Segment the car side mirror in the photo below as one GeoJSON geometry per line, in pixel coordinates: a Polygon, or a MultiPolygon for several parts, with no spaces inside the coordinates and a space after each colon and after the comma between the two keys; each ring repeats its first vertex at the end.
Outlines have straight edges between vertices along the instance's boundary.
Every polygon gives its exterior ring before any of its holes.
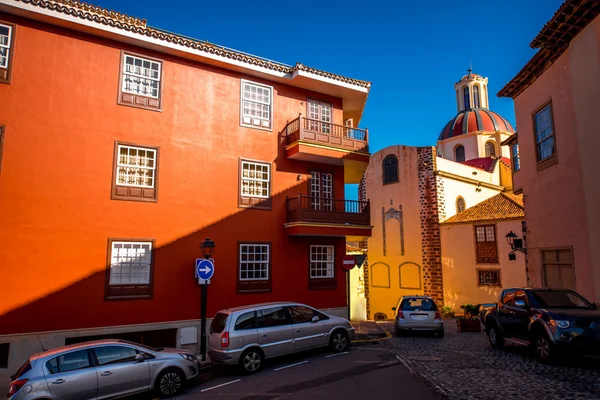
{"type": "Polygon", "coordinates": [[[519,308],[524,309],[526,308],[525,301],[521,300],[515,300],[514,305],[515,303],[515,307],[519,308]]]}
{"type": "Polygon", "coordinates": [[[318,322],[320,320],[319,316],[315,315],[315,317],[314,315],[311,321],[314,323],[318,322]]]}
{"type": "Polygon", "coordinates": [[[139,354],[136,354],[134,361],[137,363],[145,361],[145,360],[144,356],[145,355],[137,353],[139,354]]]}
{"type": "Polygon", "coordinates": [[[397,307],[392,307],[392,309],[391,307],[392,311],[396,311],[397,307]]]}

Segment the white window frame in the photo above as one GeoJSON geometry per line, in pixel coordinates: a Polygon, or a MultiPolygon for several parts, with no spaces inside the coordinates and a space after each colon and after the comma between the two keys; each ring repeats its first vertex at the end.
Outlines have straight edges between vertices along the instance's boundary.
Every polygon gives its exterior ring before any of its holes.
{"type": "MultiPolygon", "coordinates": [[[[268,281],[270,277],[269,276],[270,254],[271,251],[269,243],[239,243],[239,255],[238,276],[240,281],[268,281]],[[243,261],[244,247],[250,246],[266,248],[266,260],[255,261],[243,261]],[[242,264],[261,264],[260,272],[262,272],[264,266],[266,273],[266,278],[247,278],[242,278],[242,264]]],[[[247,249],[246,247],[246,254],[250,254],[247,249]]],[[[253,272],[257,272],[254,269],[253,272]]],[[[256,252],[252,254],[257,254],[256,252]]],[[[258,254],[263,254],[262,252],[258,254]]]]}
{"type": "Polygon", "coordinates": [[[119,144],[117,147],[117,162],[115,175],[116,185],[121,186],[136,187],[150,189],[156,189],[157,161],[157,155],[158,153],[156,149],[136,146],[125,145],[119,144]],[[136,183],[132,184],[128,183],[119,183],[119,168],[135,168],[145,170],[153,170],[152,182],[152,186],[146,185],[141,185],[136,183]],[[133,165],[121,163],[121,149],[123,148],[132,149],[145,151],[154,153],[154,166],[150,167],[142,166],[133,164],[133,165]]]}
{"type": "Polygon", "coordinates": [[[111,241],[111,252],[109,276],[109,286],[134,285],[150,285],[152,270],[152,256],[153,242],[149,241],[111,241]],[[130,268],[135,265],[139,267],[143,266],[147,267],[147,278],[145,281],[135,282],[113,282],[113,269],[117,266],[123,267],[123,264],[128,264],[130,268]],[[138,250],[142,249],[142,246],[148,246],[148,252],[142,251],[144,252],[137,251],[135,252],[136,258],[126,261],[119,260],[118,255],[115,251],[117,245],[126,245],[139,246],[138,250]],[[142,260],[142,257],[146,254],[148,254],[147,261],[142,260]]]}
{"type": "Polygon", "coordinates": [[[159,61],[146,58],[135,55],[124,53],[123,65],[122,78],[121,76],[122,84],[122,92],[129,93],[137,96],[152,97],[150,98],[160,99],[162,84],[161,80],[162,76],[162,63],[159,61]],[[142,79],[145,79],[158,82],[157,95],[140,93],[130,90],[126,89],[126,76],[130,76],[142,79]],[[136,59],[158,65],[158,78],[155,78],[141,74],[133,72],[127,72],[127,58],[131,58],[135,61],[136,59]]]}
{"type": "Polygon", "coordinates": [[[335,250],[334,246],[328,245],[310,245],[310,251],[309,258],[310,262],[309,269],[310,279],[330,279],[335,277],[335,250]],[[317,248],[323,248],[328,250],[323,254],[329,254],[328,251],[331,250],[331,260],[322,260],[316,259],[317,253],[313,253],[313,249],[317,248]],[[321,270],[323,269],[319,266],[313,264],[319,264],[322,263],[327,263],[325,271],[328,275],[317,276],[312,274],[317,269],[321,270]]]}
{"type": "Polygon", "coordinates": [[[271,175],[271,167],[270,163],[247,160],[242,159],[240,165],[240,193],[241,197],[264,198],[266,199],[270,197],[271,175]],[[244,186],[243,183],[244,181],[264,183],[266,183],[267,193],[266,195],[255,195],[247,194],[243,193],[244,186]],[[267,168],[268,179],[247,177],[244,177],[244,165],[253,165],[262,167],[266,166],[267,168]]]}
{"type": "Polygon", "coordinates": [[[242,79],[240,87],[240,126],[272,131],[273,121],[273,104],[274,90],[272,86],[261,84],[251,81],[242,79]],[[246,85],[258,87],[269,90],[269,102],[267,103],[260,101],[244,99],[244,89],[246,85]],[[246,101],[269,106],[269,118],[253,116],[244,116],[244,102],[246,101]]]}
{"type": "Polygon", "coordinates": [[[8,28],[9,32],[8,31],[7,44],[5,45],[0,43],[0,48],[2,48],[7,49],[6,60],[5,64],[0,64],[0,68],[8,69],[10,61],[11,53],[11,45],[12,41],[13,27],[8,25],[2,24],[0,22],[0,27],[8,28]]]}

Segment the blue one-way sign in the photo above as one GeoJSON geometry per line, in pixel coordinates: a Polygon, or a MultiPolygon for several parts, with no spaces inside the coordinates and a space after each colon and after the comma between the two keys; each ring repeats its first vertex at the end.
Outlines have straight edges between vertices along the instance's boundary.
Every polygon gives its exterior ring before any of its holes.
{"type": "Polygon", "coordinates": [[[210,260],[206,259],[202,259],[198,258],[200,259],[196,259],[196,271],[195,278],[205,280],[210,280],[214,274],[214,263],[210,260]]]}

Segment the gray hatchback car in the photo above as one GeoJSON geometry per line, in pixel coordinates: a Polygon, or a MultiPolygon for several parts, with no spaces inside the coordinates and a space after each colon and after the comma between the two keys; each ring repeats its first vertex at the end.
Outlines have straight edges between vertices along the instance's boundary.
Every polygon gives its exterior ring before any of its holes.
{"type": "Polygon", "coordinates": [[[444,325],[442,317],[438,308],[434,300],[428,296],[416,296],[404,296],[399,299],[397,306],[392,308],[395,312],[395,332],[398,337],[404,332],[415,331],[429,331],[434,332],[440,337],[444,337],[444,325]]]}
{"type": "Polygon", "coordinates": [[[194,355],[179,349],[153,348],[121,340],[99,340],[61,347],[32,355],[12,378],[8,396],[9,400],[57,399],[55,400],[100,399],[120,397],[156,389],[157,394],[163,397],[170,397],[181,393],[185,382],[197,376],[199,372],[199,361],[194,355]]]}
{"type": "Polygon", "coordinates": [[[240,365],[247,373],[257,372],[262,366],[265,359],[316,348],[329,346],[335,351],[340,352],[345,350],[354,336],[355,330],[347,319],[329,315],[303,304],[279,302],[258,304],[219,311],[213,320],[209,332],[209,355],[215,363],[240,365]]]}

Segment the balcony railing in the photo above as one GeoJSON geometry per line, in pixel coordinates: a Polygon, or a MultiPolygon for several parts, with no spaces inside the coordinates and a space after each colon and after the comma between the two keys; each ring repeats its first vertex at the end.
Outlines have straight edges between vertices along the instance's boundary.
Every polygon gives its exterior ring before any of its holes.
{"type": "Polygon", "coordinates": [[[285,130],[286,139],[288,144],[301,140],[353,150],[357,150],[368,151],[368,130],[330,123],[304,117],[301,116],[287,123],[285,130]]]}
{"type": "Polygon", "coordinates": [[[367,226],[370,225],[370,210],[368,201],[362,201],[337,199],[299,195],[297,197],[287,198],[286,202],[287,218],[287,222],[306,222],[323,223],[342,224],[363,225],[367,226]]]}

